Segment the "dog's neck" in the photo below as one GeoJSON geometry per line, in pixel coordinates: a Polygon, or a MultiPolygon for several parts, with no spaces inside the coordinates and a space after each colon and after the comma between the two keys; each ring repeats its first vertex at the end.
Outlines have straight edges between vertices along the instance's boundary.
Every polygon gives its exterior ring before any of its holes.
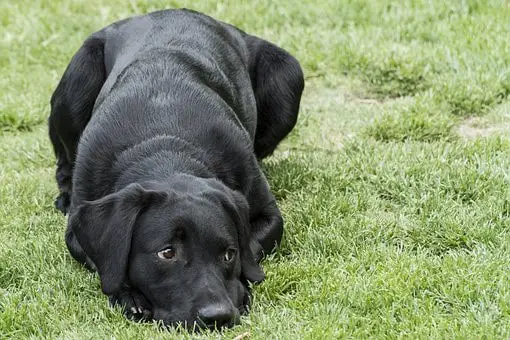
{"type": "Polygon", "coordinates": [[[206,161],[202,151],[191,143],[179,137],[166,135],[157,135],[150,139],[131,146],[127,148],[118,154],[113,164],[113,176],[118,176],[115,186],[117,190],[131,183],[158,180],[163,180],[166,178],[170,178],[176,174],[185,173],[201,177],[215,177],[206,161]]]}
{"type": "Polygon", "coordinates": [[[184,153],[175,151],[165,150],[148,157],[144,158],[131,167],[122,172],[116,182],[115,186],[115,190],[119,190],[124,187],[132,183],[152,182],[156,181],[161,182],[172,182],[174,178],[183,175],[204,178],[211,178],[215,176],[201,160],[190,157],[184,153]],[[165,158],[165,162],[161,162],[161,158],[165,158]]]}

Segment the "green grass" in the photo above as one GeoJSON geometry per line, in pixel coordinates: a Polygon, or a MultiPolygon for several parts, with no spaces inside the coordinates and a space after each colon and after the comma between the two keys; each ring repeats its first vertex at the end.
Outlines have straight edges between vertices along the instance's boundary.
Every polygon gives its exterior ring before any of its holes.
{"type": "Polygon", "coordinates": [[[302,61],[307,82],[298,126],[274,155],[263,164],[285,218],[286,231],[282,247],[264,262],[267,280],[255,288],[253,312],[232,330],[202,334],[204,338],[232,338],[250,331],[251,339],[282,338],[510,338],[510,47],[510,6],[506,0],[465,0],[461,1],[415,0],[402,2],[363,0],[307,2],[279,1],[108,1],[3,0],[0,6],[0,174],[0,338],[140,338],[201,337],[176,330],[163,331],[154,324],[138,324],[125,320],[117,309],[110,308],[100,290],[98,278],[77,265],[67,252],[63,239],[65,220],[52,207],[57,190],[53,179],[54,161],[44,122],[49,113],[49,98],[73,53],[88,34],[115,20],[160,8],[187,7],[202,11],[281,45],[302,61]]]}

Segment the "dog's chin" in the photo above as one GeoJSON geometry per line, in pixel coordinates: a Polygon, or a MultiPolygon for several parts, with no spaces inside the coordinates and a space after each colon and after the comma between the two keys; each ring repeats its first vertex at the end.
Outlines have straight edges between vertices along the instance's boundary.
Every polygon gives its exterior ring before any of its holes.
{"type": "Polygon", "coordinates": [[[167,312],[160,310],[156,310],[154,313],[153,320],[159,323],[163,328],[170,329],[170,328],[179,329],[187,331],[191,333],[198,333],[209,330],[218,330],[222,329],[231,328],[241,323],[241,315],[245,315],[247,313],[247,309],[243,306],[244,307],[237,308],[238,312],[232,320],[227,323],[220,325],[208,325],[198,318],[190,318],[186,319],[177,317],[172,315],[167,312]]]}
{"type": "Polygon", "coordinates": [[[191,311],[185,310],[179,310],[178,307],[165,309],[165,308],[150,307],[150,314],[145,314],[145,318],[130,318],[137,321],[154,322],[158,323],[163,328],[169,329],[172,328],[192,332],[201,332],[205,330],[216,330],[234,327],[236,325],[240,324],[241,320],[241,316],[245,316],[249,313],[252,300],[251,287],[247,282],[238,281],[238,296],[239,300],[236,301],[237,305],[235,308],[235,312],[233,317],[230,321],[220,325],[213,325],[207,324],[198,318],[196,314],[191,311]]]}

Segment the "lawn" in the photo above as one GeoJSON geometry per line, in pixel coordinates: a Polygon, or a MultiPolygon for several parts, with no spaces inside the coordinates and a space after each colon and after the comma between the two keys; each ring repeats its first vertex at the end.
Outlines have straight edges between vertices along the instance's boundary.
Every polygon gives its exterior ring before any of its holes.
{"type": "Polygon", "coordinates": [[[201,337],[230,339],[249,332],[251,339],[283,338],[287,339],[376,338],[509,338],[510,330],[510,6],[507,0],[426,0],[392,1],[388,0],[260,1],[4,0],[0,2],[0,274],[0,338],[51,338],[72,339],[201,337]],[[299,121],[293,133],[263,165],[287,224],[282,247],[263,262],[268,279],[254,289],[253,312],[232,330],[194,335],[160,328],[155,324],[138,324],[125,320],[118,309],[109,308],[96,277],[71,260],[64,243],[65,219],[52,208],[57,189],[54,180],[54,158],[47,135],[45,120],[49,113],[49,98],[71,57],[88,34],[118,19],[158,9],[188,6],[279,44],[297,57],[305,70],[306,84],[299,121]]]}

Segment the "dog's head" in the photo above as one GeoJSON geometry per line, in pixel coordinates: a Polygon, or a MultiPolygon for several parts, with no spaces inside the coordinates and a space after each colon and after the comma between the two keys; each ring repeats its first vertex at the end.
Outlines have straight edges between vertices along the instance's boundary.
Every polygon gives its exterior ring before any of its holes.
{"type": "Polygon", "coordinates": [[[249,209],[246,199],[239,193],[230,189],[217,180],[187,177],[170,185],[155,183],[132,184],[117,192],[95,201],[84,203],[71,216],[69,223],[78,241],[97,268],[104,294],[115,295],[126,285],[141,292],[151,304],[153,319],[162,321],[166,324],[185,323],[208,327],[229,326],[239,321],[239,315],[244,312],[249,300],[248,284],[262,281],[265,275],[253,256],[249,243],[249,209]]]}

